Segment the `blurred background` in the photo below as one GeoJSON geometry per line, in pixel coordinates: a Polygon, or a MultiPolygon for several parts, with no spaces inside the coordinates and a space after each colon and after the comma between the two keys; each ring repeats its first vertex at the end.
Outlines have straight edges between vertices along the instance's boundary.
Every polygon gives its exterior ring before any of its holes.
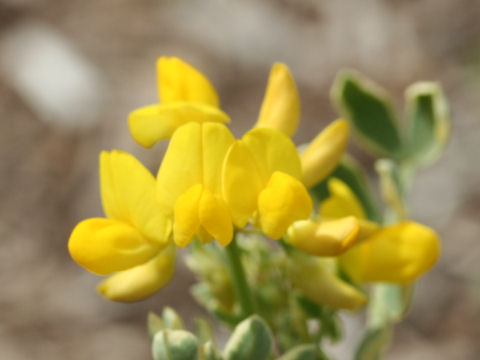
{"type": "MultiPolygon", "coordinates": [[[[438,265],[418,283],[412,309],[407,319],[398,327],[387,359],[480,359],[480,164],[480,3],[476,0],[317,1],[313,0],[170,0],[94,0],[0,0],[0,358],[9,360],[44,359],[150,359],[150,344],[145,328],[147,310],[161,311],[164,305],[173,305],[186,319],[202,311],[190,298],[188,289],[193,279],[179,260],[175,279],[162,291],[147,301],[132,305],[114,304],[94,293],[98,278],[73,263],[67,251],[67,239],[75,224],[83,218],[102,215],[98,184],[98,155],[101,150],[116,148],[132,152],[156,172],[165,144],[148,151],[135,144],[128,132],[126,120],[129,111],[157,101],[155,63],[159,55],[176,55],[192,63],[210,78],[220,93],[223,108],[231,115],[233,128],[238,137],[255,123],[271,64],[276,61],[286,62],[297,80],[303,107],[302,123],[294,139],[298,144],[307,141],[337,116],[329,99],[329,88],[338,69],[346,67],[356,68],[389,90],[400,114],[403,110],[403,90],[417,80],[440,80],[453,110],[452,137],[444,157],[432,167],[418,173],[410,201],[413,218],[436,229],[443,238],[443,255],[438,265]]],[[[346,342],[332,353],[339,359],[349,359],[358,338],[361,318],[345,317],[346,342]]],[[[349,150],[371,170],[372,160],[351,142],[349,150]]]]}

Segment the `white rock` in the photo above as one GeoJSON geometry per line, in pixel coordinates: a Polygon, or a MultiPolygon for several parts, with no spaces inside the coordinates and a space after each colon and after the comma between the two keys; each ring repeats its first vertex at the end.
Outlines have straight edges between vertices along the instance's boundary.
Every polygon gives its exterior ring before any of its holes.
{"type": "Polygon", "coordinates": [[[0,71],[12,87],[41,119],[56,126],[75,128],[85,127],[97,120],[105,99],[105,85],[97,68],[91,63],[73,46],[71,42],[56,30],[48,25],[37,21],[24,21],[7,32],[0,41],[0,71]]]}

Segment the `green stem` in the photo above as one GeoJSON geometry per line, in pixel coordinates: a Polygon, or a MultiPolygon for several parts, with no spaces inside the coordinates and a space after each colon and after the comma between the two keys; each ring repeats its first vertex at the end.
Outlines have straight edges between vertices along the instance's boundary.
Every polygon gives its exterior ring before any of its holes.
{"type": "Polygon", "coordinates": [[[232,242],[225,248],[229,264],[230,273],[235,293],[242,310],[242,317],[245,318],[255,313],[253,299],[246,278],[242,262],[241,263],[240,252],[236,240],[236,236],[234,236],[232,242]]]}

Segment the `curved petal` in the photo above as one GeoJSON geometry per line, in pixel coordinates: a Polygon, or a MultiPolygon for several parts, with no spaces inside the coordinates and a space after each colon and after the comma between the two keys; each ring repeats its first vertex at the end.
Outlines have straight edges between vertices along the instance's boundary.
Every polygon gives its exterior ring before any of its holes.
{"type": "Polygon", "coordinates": [[[246,225],[256,210],[258,196],[264,185],[254,157],[249,148],[241,141],[236,141],[230,148],[226,156],[223,171],[223,195],[231,211],[233,222],[237,227],[242,228],[246,225]]]}
{"type": "Polygon", "coordinates": [[[175,247],[171,244],[155,257],[146,263],[124,271],[117,273],[100,283],[97,289],[103,296],[113,301],[126,302],[133,302],[142,300],[152,295],[166,285],[170,280],[174,273],[175,257],[175,247]]]}
{"type": "Polygon", "coordinates": [[[174,218],[174,240],[177,246],[182,247],[182,248],[189,244],[199,229],[200,227],[200,220],[199,216],[200,202],[203,190],[203,186],[201,184],[197,184],[189,189],[179,197],[175,205],[174,218]]]}
{"type": "Polygon", "coordinates": [[[339,218],[347,216],[354,216],[359,219],[366,219],[365,211],[363,209],[362,205],[353,192],[344,182],[336,178],[331,178],[328,182],[328,189],[330,193],[329,197],[321,203],[319,211],[320,215],[325,218],[339,218]]]}
{"type": "Polygon", "coordinates": [[[222,124],[214,123],[206,123],[202,125],[202,169],[203,175],[202,182],[206,189],[217,195],[222,195],[222,174],[223,166],[227,152],[232,144],[235,142],[235,138],[227,127],[222,124]]]}
{"type": "Polygon", "coordinates": [[[340,257],[340,263],[344,269],[355,282],[389,282],[406,284],[413,281],[431,268],[438,259],[440,251],[440,244],[437,234],[426,226],[410,221],[405,221],[382,229],[364,242],[352,248],[340,257]]]}
{"type": "Polygon", "coordinates": [[[360,232],[360,227],[356,218],[351,216],[335,220],[317,222],[309,220],[298,221],[292,224],[288,231],[287,241],[296,247],[312,255],[321,256],[336,256],[344,252],[352,246],[358,239],[360,232]]]}
{"type": "Polygon", "coordinates": [[[348,122],[340,118],[324,129],[309,145],[304,152],[300,155],[302,166],[303,175],[302,180],[307,187],[312,187],[328,176],[337,166],[341,159],[345,151],[348,142],[349,130],[348,122]]]}
{"type": "Polygon", "coordinates": [[[97,274],[104,275],[124,270],[138,265],[144,263],[156,255],[161,248],[159,244],[150,242],[141,235],[136,229],[129,225],[119,221],[102,218],[90,218],[79,223],[74,229],[69,239],[68,245],[69,251],[73,259],[82,266],[97,274]]]}
{"type": "Polygon", "coordinates": [[[202,183],[203,174],[202,167],[202,126],[198,123],[191,122],[179,128],[173,135],[160,167],[157,176],[157,199],[168,211],[172,212],[178,197],[194,185],[202,183]]]}
{"type": "Polygon", "coordinates": [[[230,210],[222,199],[214,195],[209,191],[205,189],[201,197],[199,209],[200,225],[223,246],[227,246],[233,238],[233,231],[232,218],[230,214],[230,210]]]}
{"type": "Polygon", "coordinates": [[[160,57],[157,61],[157,77],[159,96],[162,103],[166,104],[178,101],[193,102],[201,103],[217,107],[219,107],[219,99],[214,87],[206,77],[202,73],[186,62],[176,57],[160,57]]]}
{"type": "Polygon", "coordinates": [[[255,127],[262,127],[273,128],[283,132],[288,136],[292,136],[296,131],[300,117],[300,102],[295,82],[287,66],[280,63],[275,63],[272,67],[269,78],[267,87],[257,122],[255,127]]]}
{"type": "Polygon", "coordinates": [[[106,216],[132,225],[142,234],[149,239],[163,245],[167,243],[171,230],[171,223],[168,217],[157,202],[155,196],[155,178],[135,157],[128,153],[114,150],[110,152],[103,151],[100,155],[100,180],[102,203],[106,216]]]}
{"type": "Polygon", "coordinates": [[[140,108],[130,113],[128,120],[129,129],[132,136],[136,142],[145,147],[150,148],[158,141],[170,138],[178,127],[190,121],[197,122],[212,122],[227,123],[231,121],[228,115],[221,110],[212,106],[199,103],[177,102],[173,103],[152,105],[140,108]]]}
{"type": "Polygon", "coordinates": [[[301,179],[301,166],[299,157],[295,146],[291,139],[279,131],[268,128],[257,128],[249,131],[243,136],[241,141],[249,148],[254,158],[263,180],[264,184],[268,182],[272,174],[276,171],[280,171],[290,175],[297,179],[301,179]]]}
{"type": "Polygon", "coordinates": [[[291,176],[282,172],[277,171],[273,173],[266,187],[260,194],[258,198],[258,202],[259,220],[262,231],[268,236],[274,239],[280,238],[294,221],[308,218],[312,211],[312,201],[305,187],[297,180],[291,176]]]}
{"type": "Polygon", "coordinates": [[[301,291],[309,298],[319,304],[328,306],[335,309],[345,309],[354,310],[363,305],[366,301],[365,295],[352,286],[340,279],[329,269],[331,266],[325,263],[325,259],[315,258],[296,252],[290,254],[289,263],[289,276],[294,286],[301,291]]]}

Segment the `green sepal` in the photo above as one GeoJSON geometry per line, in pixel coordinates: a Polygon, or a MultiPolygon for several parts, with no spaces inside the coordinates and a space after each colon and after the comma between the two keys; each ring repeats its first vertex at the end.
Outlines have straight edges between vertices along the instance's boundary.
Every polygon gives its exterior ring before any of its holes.
{"type": "Polygon", "coordinates": [[[401,321],[404,317],[408,310],[410,305],[413,291],[413,285],[404,285],[385,283],[379,283],[374,285],[372,290],[368,312],[368,321],[369,327],[378,328],[401,321]]]}
{"type": "Polygon", "coordinates": [[[350,123],[355,137],[365,146],[366,150],[370,150],[375,155],[386,155],[393,158],[400,158],[402,151],[402,146],[400,134],[398,128],[398,123],[394,114],[393,107],[388,95],[384,90],[367,78],[355,71],[346,70],[338,73],[331,90],[331,97],[338,110],[350,123]]]}
{"type": "Polygon", "coordinates": [[[163,309],[162,316],[164,326],[166,329],[179,330],[184,329],[184,325],[182,320],[175,310],[170,307],[166,307],[163,309]]]}
{"type": "Polygon", "coordinates": [[[213,340],[213,330],[211,325],[209,321],[202,317],[195,317],[194,320],[194,325],[195,333],[201,343],[205,343],[213,340]]]}
{"type": "Polygon", "coordinates": [[[253,359],[258,360],[262,360],[267,359],[270,355],[272,347],[272,335],[265,321],[257,315],[253,315],[240,323],[235,329],[232,335],[225,346],[224,357],[227,360],[249,360],[253,359]]]}
{"type": "Polygon", "coordinates": [[[153,339],[152,348],[152,353],[155,360],[198,360],[198,340],[194,335],[184,330],[164,330],[157,333],[153,339]]]}
{"type": "Polygon", "coordinates": [[[448,141],[450,132],[450,114],[449,107],[440,85],[433,82],[419,82],[411,85],[406,91],[406,113],[408,124],[406,147],[406,152],[409,160],[418,165],[423,166],[428,165],[436,161],[443,151],[448,141]]]}
{"type": "Polygon", "coordinates": [[[223,360],[223,358],[218,352],[214,345],[211,341],[207,341],[200,349],[200,359],[203,360],[223,360]]]}
{"type": "Polygon", "coordinates": [[[362,165],[350,156],[344,156],[342,160],[335,170],[323,181],[311,189],[313,196],[320,202],[327,198],[329,195],[327,184],[329,179],[333,177],[341,180],[346,183],[356,196],[360,202],[369,220],[376,222],[381,222],[382,218],[377,199],[370,185],[367,174],[362,165]]]}
{"type": "Polygon", "coordinates": [[[147,318],[147,327],[149,336],[152,341],[156,333],[165,329],[165,327],[163,321],[159,316],[152,312],[149,312],[147,318]]]}
{"type": "Polygon", "coordinates": [[[284,354],[276,360],[317,360],[321,359],[317,354],[317,350],[315,346],[311,344],[304,344],[295,347],[284,354]]]}
{"type": "Polygon", "coordinates": [[[365,333],[356,350],[354,360],[380,360],[381,356],[383,352],[386,348],[390,340],[392,331],[390,326],[386,324],[386,326],[378,328],[374,328],[369,330],[365,333]]]}

